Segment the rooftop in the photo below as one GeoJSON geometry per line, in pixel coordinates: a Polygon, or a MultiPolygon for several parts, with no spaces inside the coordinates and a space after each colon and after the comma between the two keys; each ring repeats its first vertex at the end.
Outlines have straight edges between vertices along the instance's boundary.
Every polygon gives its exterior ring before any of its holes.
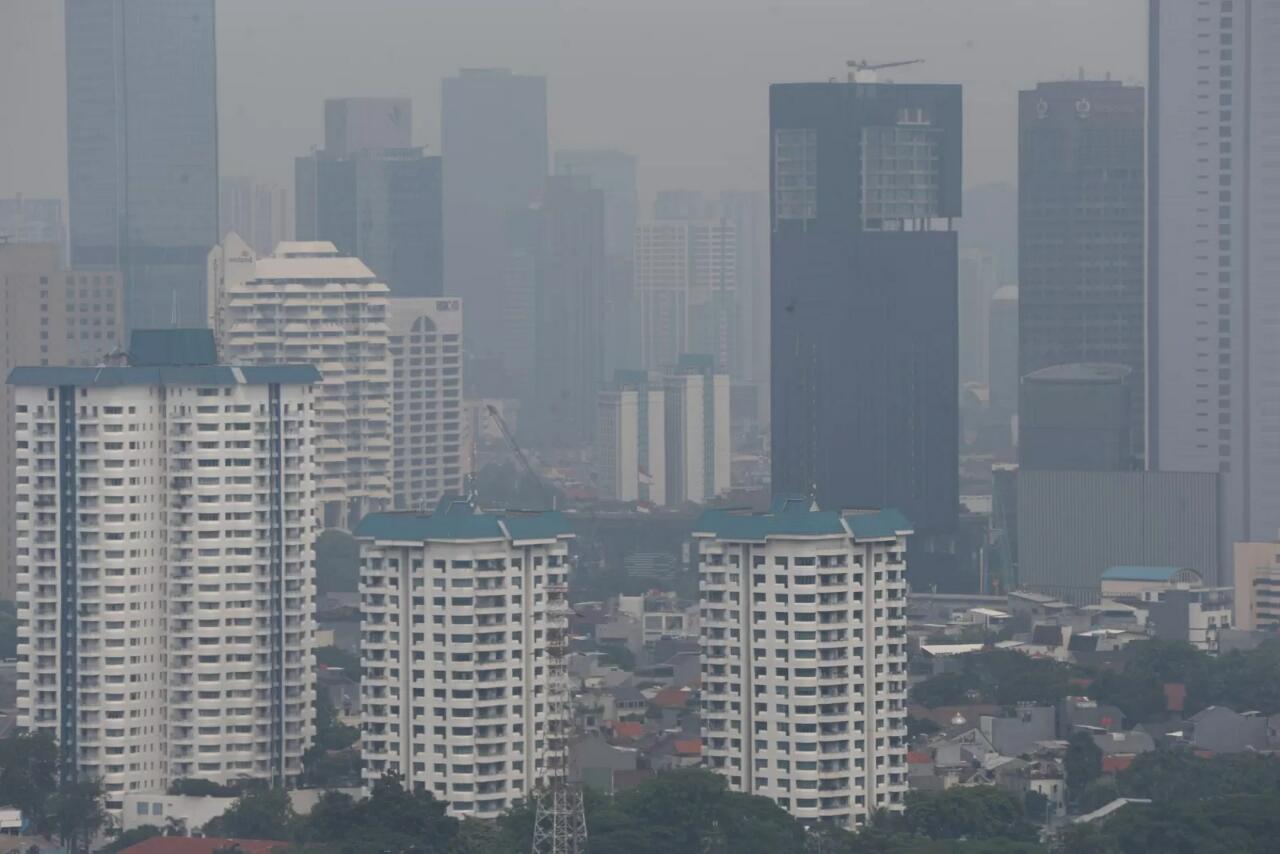
{"type": "Polygon", "coordinates": [[[8,377],[9,385],[39,387],[62,386],[91,387],[162,386],[216,386],[282,384],[300,385],[320,382],[320,372],[311,364],[219,365],[212,331],[207,329],[158,329],[133,331],[127,352],[121,354],[124,363],[89,367],[51,366],[15,367],[8,377]]]}
{"type": "Polygon", "coordinates": [[[365,516],[357,526],[354,534],[357,538],[414,542],[476,540],[509,540],[514,541],[551,540],[573,536],[563,515],[557,511],[481,510],[468,500],[456,495],[444,495],[432,513],[404,512],[376,513],[365,516]]]}
{"type": "Polygon", "coordinates": [[[1105,384],[1122,382],[1133,373],[1131,366],[1109,363],[1070,363],[1051,366],[1029,373],[1024,377],[1024,381],[1035,382],[1041,381],[1064,382],[1090,384],[1094,383],[1105,384]]]}
{"type": "Polygon", "coordinates": [[[812,499],[791,495],[774,496],[769,512],[758,513],[737,509],[711,510],[704,512],[695,525],[693,535],[726,540],[762,541],[772,537],[809,537],[850,536],[858,540],[891,539],[912,533],[911,523],[896,509],[887,509],[870,511],[850,510],[841,512],[820,510],[812,499]]]}
{"type": "Polygon", "coordinates": [[[1130,581],[1155,582],[1196,581],[1200,580],[1199,574],[1192,570],[1179,567],[1139,566],[1115,566],[1104,570],[1101,577],[1103,581],[1130,581]],[[1191,577],[1178,577],[1183,573],[1189,573],[1191,577]]]}

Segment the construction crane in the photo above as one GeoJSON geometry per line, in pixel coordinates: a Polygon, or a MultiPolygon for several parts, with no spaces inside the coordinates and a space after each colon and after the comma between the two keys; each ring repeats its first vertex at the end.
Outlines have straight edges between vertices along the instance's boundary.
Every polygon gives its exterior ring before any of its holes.
{"type": "Polygon", "coordinates": [[[548,509],[555,509],[555,504],[554,498],[532,466],[528,459],[516,441],[508,426],[497,408],[491,404],[487,404],[487,411],[497,424],[508,445],[525,471],[535,484],[538,491],[548,509]]]}
{"type": "Polygon", "coordinates": [[[884,69],[923,63],[924,59],[913,59],[909,60],[882,63],[869,63],[865,60],[848,60],[845,65],[850,69],[848,73],[848,82],[873,83],[878,81],[878,71],[884,69]]]}

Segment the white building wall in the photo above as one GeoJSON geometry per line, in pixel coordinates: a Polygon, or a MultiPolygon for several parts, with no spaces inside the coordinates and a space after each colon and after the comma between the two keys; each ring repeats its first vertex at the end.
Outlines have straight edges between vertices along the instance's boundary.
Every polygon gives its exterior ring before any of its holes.
{"type": "Polygon", "coordinates": [[[568,548],[564,539],[517,542],[503,538],[414,541],[361,537],[362,553],[362,752],[365,783],[369,786],[388,770],[403,774],[406,785],[448,801],[450,815],[493,817],[530,794],[545,778],[551,744],[548,715],[554,695],[562,699],[567,686],[558,686],[550,670],[547,652],[548,632],[567,629],[567,610],[560,609],[567,588],[568,548]]]}
{"type": "Polygon", "coordinates": [[[1223,478],[1224,566],[1233,542],[1270,538],[1280,525],[1280,483],[1254,473],[1280,468],[1280,346],[1273,331],[1280,322],[1280,257],[1273,249],[1280,227],[1280,203],[1265,188],[1280,182],[1280,166],[1268,149],[1280,130],[1280,112],[1273,95],[1280,87],[1280,0],[1239,0],[1225,9],[1220,0],[1151,0],[1150,145],[1152,212],[1149,279],[1151,388],[1150,439],[1154,444],[1153,464],[1161,470],[1221,472],[1223,478]]]}
{"type": "Polygon", "coordinates": [[[470,465],[463,418],[462,308],[460,299],[394,298],[389,301],[389,350],[392,380],[392,402],[391,413],[393,506],[397,509],[430,510],[444,494],[463,494],[470,465]]]}
{"type": "Polygon", "coordinates": [[[773,535],[744,541],[697,534],[700,567],[701,633],[703,651],[702,724],[703,765],[726,777],[732,789],[772,798],[802,822],[828,820],[847,827],[862,825],[875,809],[901,810],[907,786],[906,747],[905,535],[861,542],[848,535],[773,535]]]}
{"type": "Polygon", "coordinates": [[[163,791],[172,779],[191,776],[225,783],[242,776],[295,779],[313,735],[314,535],[312,394],[308,386],[282,386],[282,397],[283,591],[272,592],[268,522],[272,500],[267,386],[240,385],[208,388],[128,385],[76,388],[65,402],[58,387],[15,387],[18,497],[19,677],[20,726],[49,732],[67,745],[62,716],[69,705],[75,712],[73,756],[79,772],[102,776],[109,809],[118,810],[127,792],[163,791]],[[74,687],[67,685],[60,654],[72,627],[77,648],[74,687]],[[73,482],[76,519],[70,534],[65,509],[73,482]],[[281,616],[278,668],[270,623],[281,616]],[[63,435],[74,435],[74,462],[67,466],[63,435]],[[273,718],[271,688],[279,687],[281,717],[273,718]],[[65,625],[72,594],[78,618],[65,625]]]}

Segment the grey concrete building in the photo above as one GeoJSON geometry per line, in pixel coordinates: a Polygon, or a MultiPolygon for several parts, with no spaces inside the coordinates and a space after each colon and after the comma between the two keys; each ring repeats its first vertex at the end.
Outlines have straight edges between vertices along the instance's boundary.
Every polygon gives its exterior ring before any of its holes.
{"type": "Polygon", "coordinates": [[[1133,448],[1132,397],[1142,391],[1133,387],[1138,378],[1130,366],[1118,364],[1061,364],[1035,371],[1022,377],[1019,398],[1019,465],[1024,470],[1120,470],[1136,468],[1133,448]]]}
{"type": "Polygon", "coordinates": [[[1017,585],[1061,598],[1078,605],[1098,601],[1103,571],[1116,565],[1197,567],[1208,583],[1215,583],[1223,555],[1219,534],[1219,491],[1217,475],[1206,473],[1123,471],[1019,471],[1017,475],[1017,585]]]}

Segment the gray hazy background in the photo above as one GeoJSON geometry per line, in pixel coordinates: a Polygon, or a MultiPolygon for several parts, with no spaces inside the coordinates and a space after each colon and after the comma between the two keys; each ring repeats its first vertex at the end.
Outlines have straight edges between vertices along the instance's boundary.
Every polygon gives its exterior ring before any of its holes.
{"type": "MultiPolygon", "coordinates": [[[[638,155],[642,199],[664,188],[766,188],[767,89],[770,82],[817,80],[844,74],[845,59],[879,61],[924,58],[927,63],[886,73],[902,82],[959,82],[965,86],[965,185],[1016,179],[1016,91],[1042,80],[1075,77],[1078,68],[1138,83],[1145,77],[1145,1],[1141,0],[218,0],[218,31],[221,171],[292,186],[293,157],[321,142],[323,97],[401,94],[413,98],[416,143],[438,150],[440,80],[462,67],[500,66],[548,76],[550,147],[619,147],[638,155]]],[[[63,6],[59,0],[0,0],[0,195],[66,196],[63,6]]]]}

